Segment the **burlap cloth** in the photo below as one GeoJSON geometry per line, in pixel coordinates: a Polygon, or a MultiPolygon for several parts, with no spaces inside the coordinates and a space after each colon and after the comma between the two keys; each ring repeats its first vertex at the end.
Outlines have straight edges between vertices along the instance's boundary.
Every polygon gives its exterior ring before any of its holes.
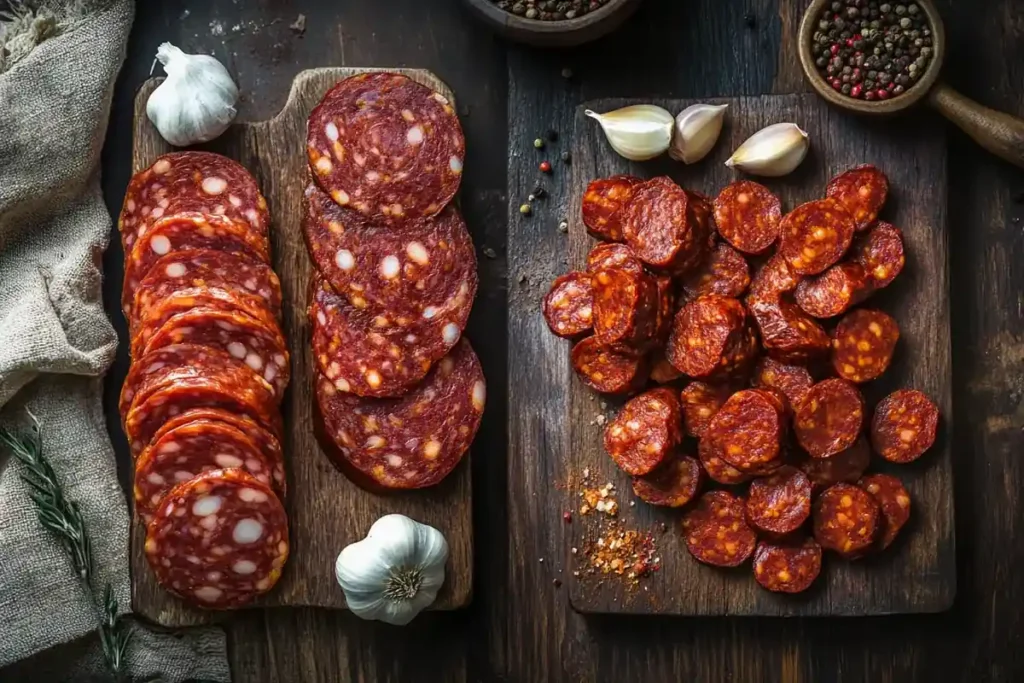
{"type": "MultiPolygon", "coordinates": [[[[124,58],[135,6],[128,0],[43,0],[30,6],[16,5],[14,15],[0,19],[0,422],[24,427],[26,406],[41,420],[44,449],[69,499],[79,502],[91,537],[99,589],[110,581],[123,611],[130,606],[128,562],[129,519],[101,409],[102,379],[114,356],[117,337],[102,307],[100,262],[110,237],[111,221],[101,198],[99,161],[116,77],[124,58]]],[[[108,681],[96,630],[98,614],[62,547],[41,527],[20,477],[21,463],[0,454],[0,681],[108,681]]],[[[230,680],[224,633],[217,628],[158,634],[133,622],[127,662],[133,680],[230,680]]]]}

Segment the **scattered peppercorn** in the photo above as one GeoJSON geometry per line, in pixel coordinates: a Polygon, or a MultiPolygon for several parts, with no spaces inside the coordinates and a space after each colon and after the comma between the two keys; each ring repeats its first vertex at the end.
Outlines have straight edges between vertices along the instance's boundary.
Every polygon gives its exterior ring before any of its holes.
{"type": "Polygon", "coordinates": [[[752,13],[746,13],[743,18],[745,24],[748,28],[752,28],[756,27],[756,16],[752,13]]]}
{"type": "Polygon", "coordinates": [[[563,163],[567,164],[571,164],[572,157],[570,152],[567,150],[562,151],[560,157],[563,163]]]}
{"type": "Polygon", "coordinates": [[[531,204],[525,203],[520,206],[520,213],[523,215],[529,215],[532,211],[531,204]]]}
{"type": "Polygon", "coordinates": [[[552,169],[550,162],[544,159],[539,166],[539,170],[544,173],[550,173],[552,169]]]}
{"type": "Polygon", "coordinates": [[[540,149],[544,148],[545,144],[544,140],[541,138],[536,138],[533,144],[536,149],[540,149]]]}
{"type": "Polygon", "coordinates": [[[547,195],[547,191],[543,186],[538,183],[534,188],[530,196],[534,199],[544,199],[547,195]]]}
{"type": "Polygon", "coordinates": [[[547,139],[551,142],[558,142],[558,132],[553,129],[549,129],[546,134],[547,139]]]}
{"type": "Polygon", "coordinates": [[[572,522],[572,516],[571,512],[567,511],[563,512],[563,521],[567,524],[572,522]]]}
{"type": "Polygon", "coordinates": [[[559,231],[564,233],[568,232],[568,223],[567,221],[563,219],[564,220],[560,221],[558,227],[559,231]]]}
{"type": "Polygon", "coordinates": [[[568,67],[563,67],[561,70],[561,76],[565,79],[571,79],[573,75],[573,71],[568,67]]]}
{"type": "Polygon", "coordinates": [[[555,588],[557,588],[561,587],[562,583],[561,579],[555,578],[552,583],[555,588]]]}

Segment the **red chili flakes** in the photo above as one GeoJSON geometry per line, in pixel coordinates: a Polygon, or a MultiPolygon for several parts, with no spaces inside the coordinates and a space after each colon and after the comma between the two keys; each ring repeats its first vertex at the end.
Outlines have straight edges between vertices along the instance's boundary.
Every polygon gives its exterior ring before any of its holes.
{"type": "Polygon", "coordinates": [[[634,586],[639,580],[660,568],[660,558],[656,558],[656,550],[653,535],[647,532],[614,528],[604,532],[584,549],[587,565],[586,574],[614,574],[624,578],[634,586]]]}
{"type": "Polygon", "coordinates": [[[594,511],[606,514],[612,517],[617,515],[619,508],[619,504],[613,495],[616,487],[610,482],[609,482],[597,488],[585,488],[580,491],[579,495],[583,500],[578,511],[580,515],[587,515],[594,511]]]}

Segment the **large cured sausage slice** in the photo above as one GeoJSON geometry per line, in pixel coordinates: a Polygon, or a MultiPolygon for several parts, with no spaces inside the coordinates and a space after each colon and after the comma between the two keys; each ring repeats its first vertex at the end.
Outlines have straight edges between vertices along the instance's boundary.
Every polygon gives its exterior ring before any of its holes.
{"type": "Polygon", "coordinates": [[[814,275],[822,272],[837,262],[850,246],[855,229],[855,220],[835,199],[821,199],[802,204],[783,217],[780,229],[780,244],[778,253],[783,257],[794,272],[804,275],[814,275]]]}
{"type": "Polygon", "coordinates": [[[815,384],[797,409],[793,419],[794,432],[800,445],[812,458],[830,458],[852,446],[860,435],[864,422],[864,399],[854,384],[844,379],[832,378],[815,384]]]}
{"type": "Polygon", "coordinates": [[[623,233],[627,243],[642,261],[654,268],[681,275],[698,264],[709,247],[710,231],[710,211],[704,198],[684,190],[665,175],[647,181],[637,187],[632,199],[622,212],[623,233]]]}
{"type": "Polygon", "coordinates": [[[393,226],[369,219],[356,211],[339,207],[312,182],[305,192],[307,211],[303,226],[306,243],[313,262],[326,281],[355,307],[384,312],[399,325],[407,326],[427,317],[442,315],[465,325],[478,285],[476,256],[470,235],[458,210],[451,205],[433,218],[407,219],[393,226]]]}
{"type": "Polygon", "coordinates": [[[591,250],[587,258],[586,273],[593,274],[599,270],[612,267],[622,267],[631,272],[643,272],[643,264],[633,251],[628,245],[616,243],[599,243],[591,250]]]}
{"type": "Polygon", "coordinates": [[[757,541],[754,531],[746,524],[743,500],[726,491],[717,490],[705,493],[694,508],[687,513],[683,520],[683,529],[688,550],[698,561],[711,565],[723,567],[735,567],[746,561],[753,552],[757,541]]]}
{"type": "Polygon", "coordinates": [[[822,548],[813,538],[807,538],[802,541],[763,541],[758,544],[753,557],[754,576],[759,585],[772,592],[791,593],[799,593],[810,587],[818,576],[821,570],[822,548]]]}
{"type": "Polygon", "coordinates": [[[880,528],[881,511],[877,502],[873,496],[859,487],[845,483],[839,483],[824,491],[815,503],[813,514],[814,537],[823,548],[834,551],[848,559],[856,559],[868,553],[874,544],[880,528]]]}
{"type": "Polygon", "coordinates": [[[775,389],[783,394],[787,400],[789,412],[794,412],[804,399],[814,382],[811,374],[806,367],[781,363],[769,357],[765,357],[758,362],[753,374],[752,383],[753,387],[775,389]]]}
{"type": "Polygon", "coordinates": [[[689,383],[682,391],[680,395],[685,433],[690,436],[699,438],[703,436],[711,420],[721,407],[728,399],[731,393],[728,387],[719,385],[712,385],[698,381],[689,383]]]}
{"type": "Polygon", "coordinates": [[[832,338],[832,365],[839,376],[852,382],[861,383],[875,379],[883,374],[891,362],[900,334],[898,325],[892,317],[882,311],[865,309],[858,309],[844,316],[835,329],[832,338]]]}
{"type": "Polygon", "coordinates": [[[779,237],[781,216],[781,202],[769,189],[758,183],[746,179],[732,183],[722,190],[714,201],[714,217],[718,233],[735,248],[746,253],[757,254],[766,250],[779,237]]]}
{"type": "Polygon", "coordinates": [[[664,387],[658,387],[633,398],[625,404],[620,412],[606,427],[604,435],[604,448],[621,469],[630,475],[645,475],[650,473],[669,458],[682,439],[682,429],[680,403],[674,390],[664,387]]]}
{"type": "Polygon", "coordinates": [[[872,495],[879,504],[882,515],[882,528],[877,541],[879,549],[885,549],[894,541],[899,532],[909,519],[911,512],[911,498],[901,481],[895,476],[884,474],[874,474],[865,477],[858,482],[858,486],[872,495]]]}
{"type": "Polygon", "coordinates": [[[897,463],[908,463],[917,459],[934,444],[936,438],[939,415],[938,407],[922,392],[910,389],[902,389],[894,392],[883,399],[876,407],[871,425],[871,440],[874,450],[885,459],[897,463]]]}
{"type": "Polygon", "coordinates": [[[368,216],[389,218],[430,217],[441,211],[455,195],[461,181],[465,151],[465,140],[456,112],[444,96],[398,73],[378,72],[357,75],[341,81],[328,92],[309,116],[307,130],[307,156],[314,178],[338,205],[350,207],[368,216]]]}
{"type": "Polygon", "coordinates": [[[804,473],[794,467],[782,466],[768,477],[758,478],[751,483],[746,504],[747,519],[749,524],[758,530],[779,536],[786,535],[799,529],[810,515],[812,490],[810,481],[804,473]]]}
{"type": "Polygon", "coordinates": [[[868,277],[868,284],[875,290],[888,286],[902,270],[905,264],[905,257],[902,234],[899,229],[886,222],[879,221],[853,245],[850,256],[864,267],[868,277]]]}
{"type": "Polygon", "coordinates": [[[844,262],[833,266],[820,275],[803,280],[796,288],[795,299],[798,305],[808,314],[817,318],[829,318],[843,313],[852,306],[864,300],[873,291],[864,267],[860,263],[852,262],[844,262]]]}
{"type": "Polygon", "coordinates": [[[136,238],[161,217],[187,213],[222,215],[231,220],[247,223],[256,234],[266,236],[268,232],[269,218],[267,203],[251,174],[237,162],[221,155],[198,151],[186,151],[162,155],[148,168],[134,175],[127,189],[118,223],[125,253],[130,253],[136,238]]]}
{"type": "Polygon", "coordinates": [[[647,380],[649,364],[646,358],[636,350],[622,345],[606,346],[599,343],[596,337],[591,336],[580,341],[573,348],[571,354],[571,363],[578,376],[588,387],[600,393],[615,395],[628,394],[639,390],[647,380]]]}
{"type": "Polygon", "coordinates": [[[853,216],[857,231],[866,230],[876,219],[887,198],[889,184],[886,175],[872,165],[863,165],[844,172],[832,178],[827,185],[826,196],[835,200],[853,216]]]}
{"type": "Polygon", "coordinates": [[[131,321],[136,290],[154,265],[160,258],[174,252],[189,250],[210,250],[240,253],[269,264],[269,243],[266,236],[254,233],[248,224],[219,216],[193,213],[172,215],[160,219],[147,229],[135,242],[125,264],[125,275],[122,296],[122,306],[127,319],[131,321]]]}
{"type": "Polygon", "coordinates": [[[741,254],[727,244],[719,243],[699,266],[684,277],[681,282],[683,292],[689,300],[705,295],[717,295],[729,297],[739,297],[746,289],[750,283],[749,266],[741,254]]]}
{"type": "Polygon", "coordinates": [[[322,376],[318,378],[315,389],[323,436],[331,440],[325,447],[329,454],[341,460],[342,469],[352,469],[381,487],[391,489],[419,489],[437,484],[458,465],[477,432],[485,405],[486,385],[480,365],[469,343],[462,340],[451,353],[440,361],[421,383],[401,398],[389,399],[364,398],[337,391],[334,384],[322,376]]]}
{"type": "Polygon", "coordinates": [[[757,338],[751,321],[743,304],[736,299],[714,295],[709,295],[688,302],[676,313],[666,349],[666,357],[678,370],[692,377],[725,377],[741,374],[751,366],[757,355],[757,338]]]}
{"type": "Polygon", "coordinates": [[[830,338],[823,328],[805,313],[795,304],[783,298],[781,294],[767,294],[748,297],[747,304],[760,333],[761,341],[768,355],[784,363],[791,364],[803,364],[827,353],[830,348],[830,338]]]}
{"type": "Polygon", "coordinates": [[[590,182],[583,196],[581,210],[583,221],[589,234],[597,239],[620,242],[624,239],[622,230],[621,219],[623,207],[627,205],[634,195],[636,186],[644,182],[639,178],[628,175],[617,175],[607,178],[597,179],[590,182]]]}
{"type": "Polygon", "coordinates": [[[706,441],[713,454],[744,473],[760,474],[777,466],[781,453],[782,442],[787,429],[784,399],[765,389],[750,389],[737,392],[730,397],[714,415],[702,437],[702,443],[706,441]]]}
{"type": "Polygon", "coordinates": [[[648,475],[633,477],[632,486],[635,495],[648,504],[675,508],[683,506],[693,500],[700,488],[703,476],[700,465],[696,459],[691,456],[675,455],[660,467],[648,475]]]}
{"type": "Polygon", "coordinates": [[[243,605],[272,588],[278,580],[289,554],[289,536],[286,515],[281,502],[272,490],[241,469],[210,470],[178,485],[166,495],[147,527],[145,546],[146,556],[159,584],[167,590],[194,605],[208,609],[229,609],[243,605]]]}
{"type": "Polygon", "coordinates": [[[592,331],[593,327],[593,300],[591,278],[590,274],[572,271],[555,279],[543,301],[543,314],[550,330],[559,337],[574,338],[592,331]]]}
{"type": "Polygon", "coordinates": [[[657,280],[646,272],[636,272],[621,266],[602,268],[592,275],[592,285],[594,325],[594,335],[603,345],[622,344],[636,348],[641,348],[649,343],[658,331],[661,296],[657,280]]]}

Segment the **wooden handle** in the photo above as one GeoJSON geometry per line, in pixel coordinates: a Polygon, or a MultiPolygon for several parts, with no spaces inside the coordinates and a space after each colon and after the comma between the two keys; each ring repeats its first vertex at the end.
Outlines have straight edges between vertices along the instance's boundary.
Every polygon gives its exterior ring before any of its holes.
{"type": "Polygon", "coordinates": [[[1024,168],[1024,120],[1019,118],[984,106],[966,97],[940,81],[934,85],[928,95],[928,101],[933,107],[987,150],[1016,166],[1024,168]]]}

